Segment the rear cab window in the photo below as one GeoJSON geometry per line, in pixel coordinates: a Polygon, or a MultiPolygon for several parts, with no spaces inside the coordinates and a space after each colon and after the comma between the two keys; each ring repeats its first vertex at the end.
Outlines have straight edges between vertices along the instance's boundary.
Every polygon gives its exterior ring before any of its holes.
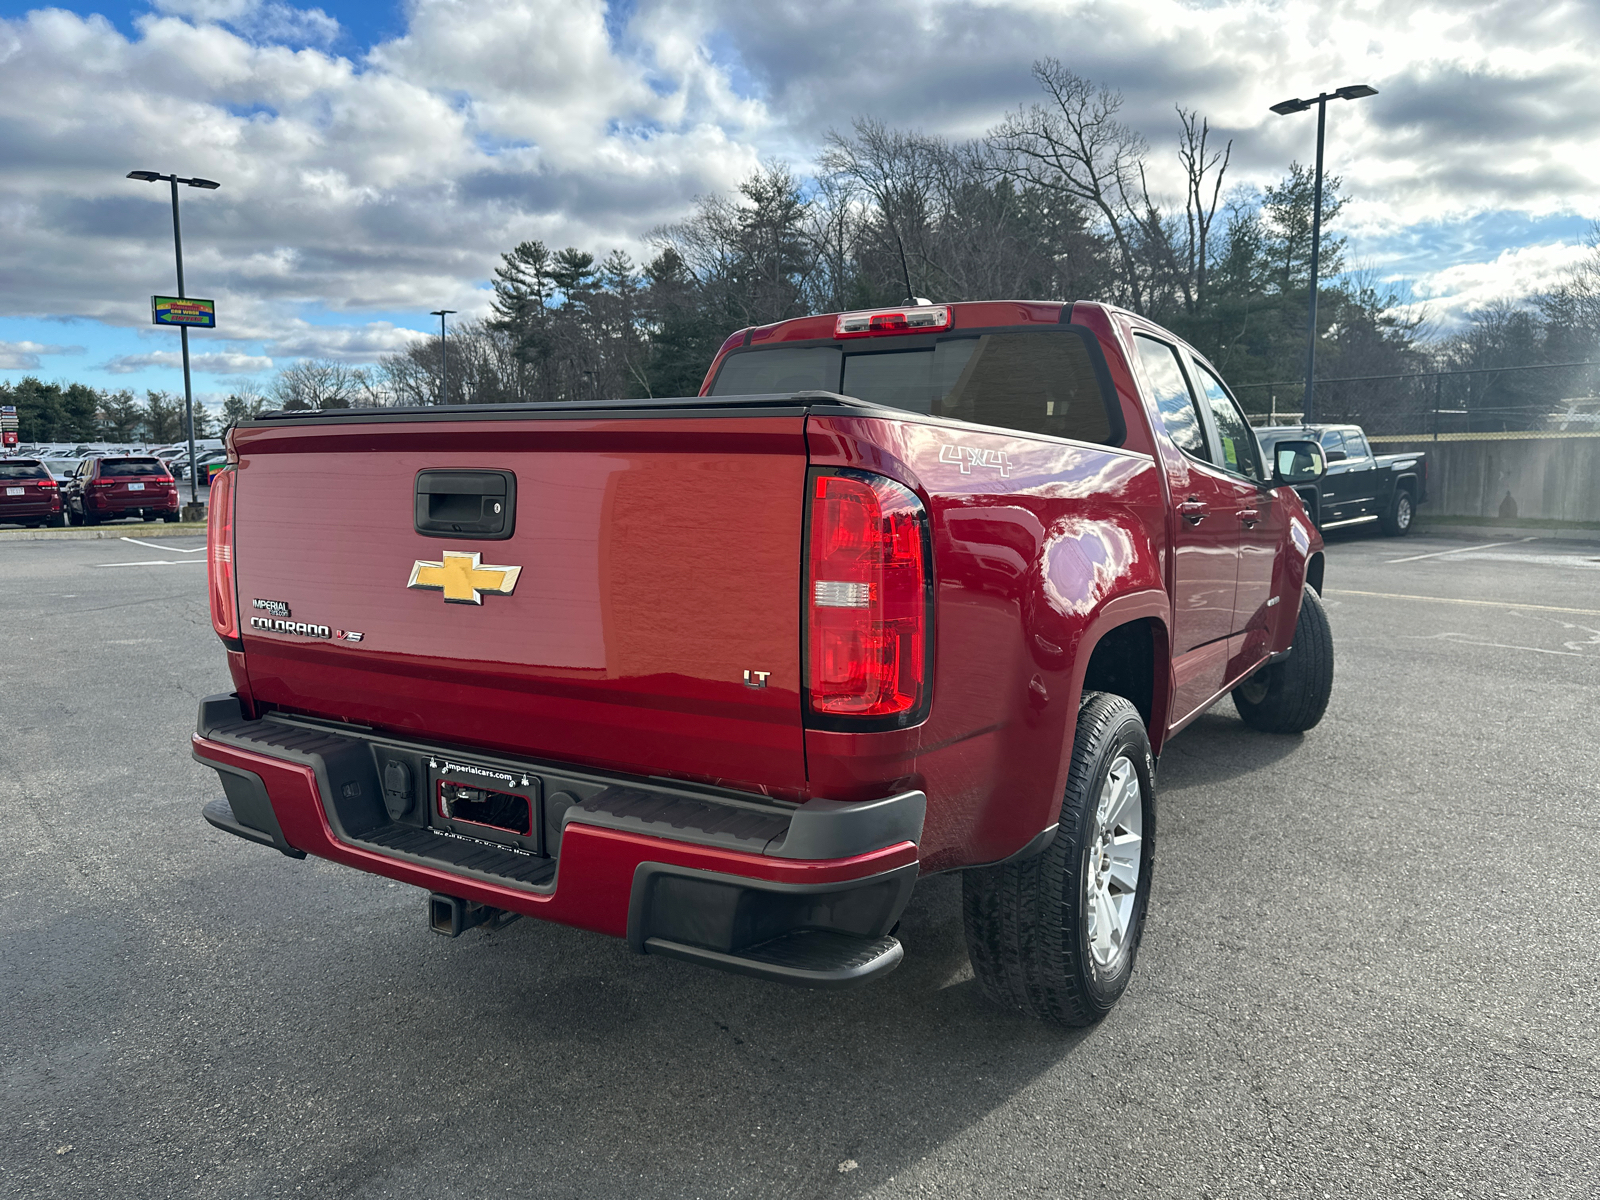
{"type": "Polygon", "coordinates": [[[128,458],[124,459],[101,459],[100,477],[133,477],[167,475],[167,469],[156,458],[128,458]]]}
{"type": "Polygon", "coordinates": [[[855,339],[844,346],[779,347],[729,354],[708,394],[715,396],[770,394],[811,390],[830,391],[910,412],[1097,444],[1120,445],[1124,435],[1120,412],[1085,332],[1066,325],[1055,328],[961,332],[912,346],[895,337],[855,339]]]}

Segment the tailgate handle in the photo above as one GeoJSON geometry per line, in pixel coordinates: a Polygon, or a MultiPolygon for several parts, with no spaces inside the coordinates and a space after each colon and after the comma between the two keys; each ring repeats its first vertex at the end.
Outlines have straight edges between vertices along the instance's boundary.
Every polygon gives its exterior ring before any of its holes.
{"type": "Polygon", "coordinates": [[[414,499],[414,529],[420,534],[434,537],[502,540],[511,537],[514,530],[516,489],[515,475],[510,471],[498,470],[434,469],[417,472],[414,499]]]}

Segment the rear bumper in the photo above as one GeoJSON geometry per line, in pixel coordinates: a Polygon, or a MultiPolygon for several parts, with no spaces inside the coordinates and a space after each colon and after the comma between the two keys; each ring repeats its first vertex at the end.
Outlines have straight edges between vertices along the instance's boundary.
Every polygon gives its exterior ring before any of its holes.
{"type": "Polygon", "coordinates": [[[97,495],[89,490],[85,492],[85,504],[88,509],[102,513],[151,509],[169,510],[177,507],[179,503],[176,489],[170,489],[139,494],[115,495],[111,496],[97,495]]]}
{"type": "Polygon", "coordinates": [[[203,700],[192,754],[221,775],[228,803],[213,802],[204,815],[217,828],[297,857],[307,853],[463,900],[627,939],[640,952],[660,953],[769,978],[825,986],[858,982],[894,967],[900,951],[889,935],[915,885],[925,800],[918,791],[859,805],[816,800],[801,806],[775,804],[762,797],[619,776],[391,738],[364,730],[281,718],[247,721],[232,695],[203,700]],[[431,779],[426,763],[454,765],[461,759],[477,774],[496,773],[536,800],[546,834],[505,845],[464,836],[426,802],[398,821],[383,800],[384,769],[397,760],[415,765],[418,779],[431,779]]]}
{"type": "Polygon", "coordinates": [[[62,509],[59,497],[37,499],[29,498],[25,499],[9,498],[9,502],[0,503],[0,523],[7,523],[19,521],[29,521],[59,513],[62,509]]]}

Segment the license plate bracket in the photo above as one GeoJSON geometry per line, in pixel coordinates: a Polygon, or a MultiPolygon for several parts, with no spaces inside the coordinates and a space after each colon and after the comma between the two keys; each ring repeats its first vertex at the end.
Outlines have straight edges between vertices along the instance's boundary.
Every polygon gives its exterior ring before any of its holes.
{"type": "Polygon", "coordinates": [[[544,856],[541,779],[535,776],[446,759],[429,760],[429,824],[440,830],[488,843],[506,846],[544,856]]]}

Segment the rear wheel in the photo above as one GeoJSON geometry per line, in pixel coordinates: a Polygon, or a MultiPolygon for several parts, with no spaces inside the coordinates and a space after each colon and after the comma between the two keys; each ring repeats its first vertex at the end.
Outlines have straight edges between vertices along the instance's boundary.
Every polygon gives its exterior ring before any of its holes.
{"type": "Polygon", "coordinates": [[[1079,710],[1071,764],[1056,838],[1045,852],[1022,861],[968,871],[963,876],[965,933],[975,976],[989,999],[1030,1016],[1070,1026],[1088,1025],[1107,1015],[1128,985],[1143,930],[1153,867],[1155,808],[1149,744],[1140,714],[1127,699],[1093,692],[1079,710]]]}
{"type": "Polygon", "coordinates": [[[176,510],[172,510],[163,514],[162,518],[165,523],[174,523],[179,521],[180,517],[180,511],[176,510]]]}
{"type": "Polygon", "coordinates": [[[64,527],[67,523],[67,510],[64,508],[59,512],[51,514],[44,524],[49,527],[64,527]]]}
{"type": "Polygon", "coordinates": [[[1384,533],[1390,536],[1402,536],[1409,532],[1413,522],[1415,511],[1414,501],[1409,490],[1403,487],[1397,488],[1388,508],[1381,516],[1380,521],[1384,533]]]}
{"type": "Polygon", "coordinates": [[[1331,630],[1317,593],[1308,585],[1304,590],[1294,639],[1288,658],[1260,669],[1231,692],[1241,719],[1254,728],[1271,733],[1301,733],[1317,725],[1325,713],[1331,694],[1334,664],[1331,630]]]}

